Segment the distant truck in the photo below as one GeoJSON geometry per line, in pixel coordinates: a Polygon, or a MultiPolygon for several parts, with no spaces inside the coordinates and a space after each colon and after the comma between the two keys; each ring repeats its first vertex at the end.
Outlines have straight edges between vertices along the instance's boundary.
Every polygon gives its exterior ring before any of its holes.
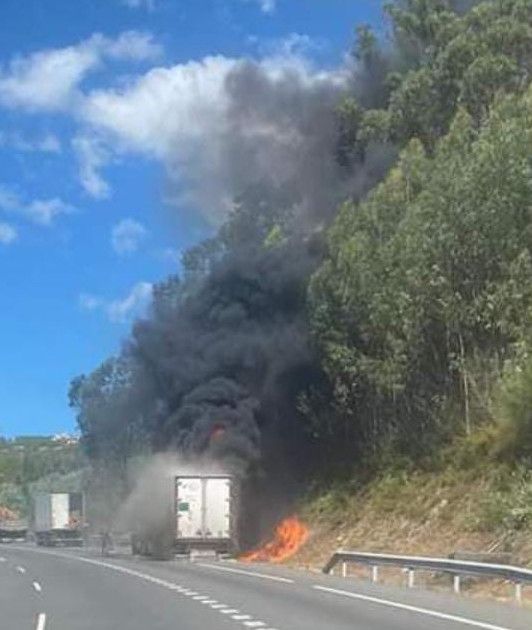
{"type": "Polygon", "coordinates": [[[170,487],[165,491],[166,499],[163,505],[157,506],[161,513],[156,515],[151,510],[148,518],[140,516],[133,525],[132,544],[132,553],[149,556],[159,559],[170,559],[175,553],[184,554],[206,550],[221,554],[232,553],[237,550],[236,531],[237,495],[235,479],[228,475],[181,475],[173,478],[170,487]]]}
{"type": "Polygon", "coordinates": [[[33,512],[33,531],[37,545],[46,546],[61,546],[83,546],[83,532],[84,502],[82,493],[49,493],[36,495],[34,499],[33,512]]]}
{"type": "Polygon", "coordinates": [[[21,519],[15,520],[0,520],[0,542],[4,543],[9,542],[22,542],[26,540],[27,536],[28,526],[26,521],[21,519]]]}

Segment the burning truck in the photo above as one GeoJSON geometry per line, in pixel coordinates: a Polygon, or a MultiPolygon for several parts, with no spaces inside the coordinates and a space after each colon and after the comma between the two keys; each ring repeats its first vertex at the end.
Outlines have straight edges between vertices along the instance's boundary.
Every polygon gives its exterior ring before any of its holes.
{"type": "MultiPolygon", "coordinates": [[[[239,493],[240,481],[234,476],[222,474],[180,474],[160,485],[158,489],[165,488],[166,499],[160,493],[156,511],[151,509],[133,520],[132,553],[164,560],[172,558],[176,553],[189,555],[193,552],[207,550],[215,553],[237,555],[241,550],[239,531],[242,524],[242,516],[239,493]]],[[[307,527],[293,514],[281,520],[274,529],[273,538],[256,548],[239,555],[239,559],[246,562],[281,562],[293,555],[307,541],[309,533],[307,527]]]]}
{"type": "Polygon", "coordinates": [[[161,485],[166,489],[166,500],[162,497],[161,509],[137,518],[133,521],[132,548],[133,554],[149,556],[159,559],[170,559],[175,553],[188,554],[197,550],[209,550],[219,554],[231,554],[237,551],[237,480],[229,475],[199,475],[179,475],[172,478],[170,484],[167,481],[161,485]],[[163,517],[153,519],[158,515],[163,517]]]}
{"type": "Polygon", "coordinates": [[[230,421],[236,414],[236,410],[218,407],[218,415],[223,415],[223,420],[207,417],[205,423],[195,428],[199,431],[192,436],[193,449],[186,444],[178,445],[177,452],[155,455],[138,473],[132,492],[122,508],[119,520],[131,533],[132,553],[167,560],[177,553],[190,555],[194,551],[206,550],[221,554],[239,555],[242,550],[253,548],[274,532],[274,542],[265,545],[255,553],[240,557],[247,560],[281,560],[290,555],[306,540],[306,530],[303,525],[297,527],[297,518],[278,521],[287,511],[280,497],[274,493],[271,475],[266,475],[259,464],[258,447],[250,458],[250,443],[258,444],[258,434],[251,432],[253,440],[243,435],[242,426],[230,421]]]}

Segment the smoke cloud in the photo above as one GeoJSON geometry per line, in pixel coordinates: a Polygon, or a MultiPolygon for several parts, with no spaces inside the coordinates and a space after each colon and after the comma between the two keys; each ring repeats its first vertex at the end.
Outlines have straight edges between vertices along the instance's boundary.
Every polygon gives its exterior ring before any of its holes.
{"type": "Polygon", "coordinates": [[[223,224],[220,233],[199,250],[202,273],[183,280],[171,279],[155,291],[151,316],[136,323],[124,353],[133,365],[143,400],[139,404],[154,451],[176,451],[184,461],[215,461],[245,481],[244,494],[265,527],[287,509],[312,462],[313,440],[299,411],[300,394],[325,382],[310,339],[306,308],[307,281],[323,257],[323,230],[334,215],[339,202],[347,198],[359,199],[386,173],[394,157],[393,146],[373,146],[347,167],[338,163],[338,106],[344,97],[352,94],[369,103],[384,92],[382,67],[377,64],[374,73],[346,67],[334,72],[317,72],[299,59],[238,62],[213,57],[201,63],[152,73],[120,93],[94,94],[90,104],[91,119],[137,148],[148,148],[165,159],[169,173],[168,196],[183,202],[183,195],[216,224],[223,224]],[[139,124],[131,111],[144,105],[152,89],[161,96],[157,103],[149,99],[148,115],[139,124]],[[171,95],[191,81],[195,84],[194,97],[175,104],[171,95]],[[167,119],[161,127],[158,106],[162,100],[167,119]]]}
{"type": "Polygon", "coordinates": [[[126,523],[136,514],[161,513],[169,471],[196,470],[205,462],[214,462],[239,480],[246,526],[241,540],[244,547],[255,544],[290,509],[312,465],[314,442],[299,410],[300,394],[324,381],[310,338],[306,312],[306,291],[308,279],[322,259],[324,248],[322,234],[343,198],[362,196],[386,171],[394,153],[388,148],[370,146],[364,158],[347,167],[337,160],[339,122],[336,108],[350,92],[354,73],[346,68],[332,72],[316,72],[300,59],[235,62],[217,59],[151,74],[121,93],[94,94],[89,105],[93,122],[106,119],[107,130],[139,149],[148,147],[165,161],[168,173],[167,196],[191,203],[220,228],[216,236],[199,249],[201,274],[187,270],[183,279],[172,278],[155,288],[151,314],[136,323],[122,353],[126,364],[132,367],[125,399],[135,400],[135,416],[155,453],[174,453],[156,461],[137,483],[119,518],[126,523]],[[172,96],[168,94],[146,108],[147,88],[163,90],[170,79],[175,87],[187,85],[193,75],[197,97],[171,108],[172,96]],[[154,112],[166,97],[167,118],[163,128],[154,112]],[[140,127],[130,108],[136,105],[148,112],[140,127]],[[165,129],[162,136],[153,133],[154,128],[165,129]]]}

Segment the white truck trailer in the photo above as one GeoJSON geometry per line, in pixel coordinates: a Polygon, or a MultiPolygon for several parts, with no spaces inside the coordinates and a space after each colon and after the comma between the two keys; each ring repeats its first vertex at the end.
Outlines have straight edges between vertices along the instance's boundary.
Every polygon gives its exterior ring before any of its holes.
{"type": "Polygon", "coordinates": [[[197,550],[207,550],[219,553],[232,553],[237,549],[236,536],[237,492],[235,479],[228,475],[184,475],[173,478],[168,497],[165,513],[161,514],[160,525],[154,526],[153,517],[148,527],[137,522],[132,539],[132,550],[134,554],[147,555],[166,560],[176,553],[189,554],[197,550]]]}
{"type": "Polygon", "coordinates": [[[33,529],[37,545],[52,546],[61,545],[82,546],[83,542],[82,531],[84,507],[83,495],[79,493],[50,493],[35,495],[33,510],[33,529]]]}
{"type": "Polygon", "coordinates": [[[27,522],[21,518],[16,520],[0,520],[0,542],[4,543],[7,542],[22,542],[26,540],[28,527],[27,522]]]}

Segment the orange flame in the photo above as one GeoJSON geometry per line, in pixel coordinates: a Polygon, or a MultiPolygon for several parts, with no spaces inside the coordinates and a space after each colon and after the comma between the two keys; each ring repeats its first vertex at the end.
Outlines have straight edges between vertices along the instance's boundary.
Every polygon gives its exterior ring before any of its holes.
{"type": "Polygon", "coordinates": [[[224,435],[226,431],[226,427],[224,425],[220,424],[215,424],[212,428],[210,434],[210,440],[215,440],[220,438],[224,435]]]}
{"type": "Polygon", "coordinates": [[[283,520],[277,525],[273,539],[261,547],[255,550],[242,555],[239,559],[246,562],[282,562],[295,554],[303,544],[307,541],[309,534],[308,528],[296,516],[292,516],[283,520]]]}

